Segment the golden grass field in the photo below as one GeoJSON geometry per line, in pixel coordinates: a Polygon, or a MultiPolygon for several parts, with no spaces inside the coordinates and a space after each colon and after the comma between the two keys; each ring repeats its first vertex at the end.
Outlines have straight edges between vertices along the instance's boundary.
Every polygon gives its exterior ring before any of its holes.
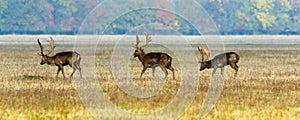
{"type": "MultiPolygon", "coordinates": [[[[233,71],[230,67],[226,67],[226,78],[225,85],[221,95],[213,109],[204,119],[210,120],[231,119],[296,119],[300,118],[300,44],[283,43],[281,44],[225,44],[226,51],[234,51],[240,54],[241,58],[238,64],[240,68],[237,79],[233,79],[233,71]]],[[[61,73],[59,79],[55,79],[57,67],[45,65],[39,65],[40,59],[38,46],[35,41],[39,36],[26,37],[27,42],[22,43],[17,40],[11,40],[14,42],[0,42],[0,119],[94,119],[81,100],[71,79],[62,79],[61,73]]],[[[146,114],[164,107],[173,99],[177,92],[182,80],[172,80],[170,75],[159,94],[149,99],[139,99],[126,94],[119,89],[114,80],[108,71],[110,63],[102,61],[110,61],[113,48],[112,44],[104,47],[98,48],[95,54],[98,80],[102,89],[106,94],[107,98],[117,107],[123,110],[137,114],[146,114]]],[[[206,70],[202,72],[198,71],[200,84],[197,91],[199,93],[192,101],[192,103],[184,113],[176,116],[183,120],[200,119],[200,108],[209,85],[209,80],[212,70],[206,70]]],[[[149,77],[151,69],[146,71],[143,81],[137,80],[143,65],[136,59],[132,59],[130,73],[134,77],[133,80],[139,87],[150,83],[149,77]]],[[[74,47],[67,41],[75,37],[63,37],[66,41],[58,41],[59,44],[55,51],[70,50],[74,47]]],[[[174,58],[173,67],[178,68],[180,66],[175,55],[174,58]]],[[[198,56],[197,49],[197,44],[193,44],[194,51],[198,56]]],[[[176,70],[176,77],[181,75],[180,68],[176,70]]],[[[71,72],[70,67],[65,67],[68,76],[71,72]]],[[[119,119],[123,116],[113,115],[112,119],[119,119]]],[[[13,37],[10,39],[20,39],[23,37],[13,37]]],[[[166,116],[161,116],[161,119],[166,119],[166,116]]],[[[2,37],[1,39],[7,39],[2,37]]]]}

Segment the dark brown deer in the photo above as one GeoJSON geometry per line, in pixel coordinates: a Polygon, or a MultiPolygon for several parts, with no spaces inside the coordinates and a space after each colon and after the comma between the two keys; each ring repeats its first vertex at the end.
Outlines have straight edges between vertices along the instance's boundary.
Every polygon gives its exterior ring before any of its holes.
{"type": "Polygon", "coordinates": [[[204,71],[202,70],[207,69],[213,68],[212,76],[213,74],[214,76],[214,72],[215,73],[217,68],[221,68],[221,73],[223,76],[224,68],[226,65],[230,65],[235,71],[235,76],[236,78],[237,74],[239,68],[237,64],[239,60],[240,56],[237,53],[233,52],[228,52],[226,53],[220,54],[216,56],[211,60],[205,61],[203,61],[203,58],[201,64],[200,71],[204,71]]]}
{"type": "Polygon", "coordinates": [[[133,55],[134,57],[138,57],[138,58],[143,65],[143,68],[140,75],[140,79],[141,79],[143,74],[146,70],[148,68],[152,68],[153,72],[153,76],[154,75],[155,69],[155,67],[160,66],[162,70],[165,74],[165,79],[167,78],[168,74],[167,68],[168,69],[173,72],[173,79],[175,79],[175,77],[174,68],[171,66],[172,62],[172,57],[165,53],[157,52],[151,52],[146,54],[144,51],[145,50],[141,47],[147,46],[152,39],[151,38],[150,34],[147,32],[145,33],[146,37],[146,44],[140,47],[138,45],[141,41],[138,36],[137,34],[136,37],[136,49],[133,55]]]}
{"type": "MultiPolygon", "coordinates": [[[[80,65],[81,57],[79,53],[71,51],[61,52],[58,53],[53,56],[48,56],[48,54],[44,54],[44,48],[38,38],[37,41],[40,47],[41,53],[42,58],[41,59],[40,65],[46,64],[47,63],[49,65],[54,65],[58,67],[56,78],[58,78],[58,75],[60,71],[62,71],[63,77],[64,79],[65,77],[63,66],[69,65],[69,66],[73,68],[73,72],[71,73],[70,77],[72,77],[76,70],[77,69],[78,69],[80,73],[80,77],[82,77],[80,65]]],[[[49,42],[51,47],[51,51],[48,53],[53,53],[54,51],[55,43],[54,45],[54,41],[51,37],[51,39],[49,42]]]]}

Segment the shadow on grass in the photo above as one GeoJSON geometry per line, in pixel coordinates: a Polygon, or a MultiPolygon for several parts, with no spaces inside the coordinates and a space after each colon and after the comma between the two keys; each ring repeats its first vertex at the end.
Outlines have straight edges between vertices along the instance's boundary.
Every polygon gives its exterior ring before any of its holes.
{"type": "Polygon", "coordinates": [[[23,78],[27,80],[41,79],[46,78],[42,76],[37,76],[29,75],[23,75],[23,78]]]}

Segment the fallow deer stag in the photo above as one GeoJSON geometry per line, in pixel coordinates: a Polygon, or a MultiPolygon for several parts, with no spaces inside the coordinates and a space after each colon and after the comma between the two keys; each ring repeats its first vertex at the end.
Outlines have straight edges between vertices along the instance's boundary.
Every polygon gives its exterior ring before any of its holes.
{"type": "Polygon", "coordinates": [[[226,65],[230,65],[235,71],[235,76],[236,78],[239,67],[237,64],[240,58],[240,57],[237,53],[233,52],[228,52],[226,53],[220,54],[216,56],[212,59],[207,61],[203,61],[203,58],[202,60],[200,70],[201,71],[207,68],[208,69],[213,68],[212,76],[213,74],[214,76],[214,72],[215,73],[217,68],[221,68],[221,73],[223,76],[224,68],[226,65]]]}
{"type": "Polygon", "coordinates": [[[204,60],[204,56],[206,56],[206,57],[205,61],[209,60],[210,56],[210,52],[209,52],[208,48],[202,48],[198,47],[198,51],[200,52],[202,58],[202,62],[204,60]]]}
{"type": "Polygon", "coordinates": [[[63,66],[64,66],[68,65],[73,68],[73,72],[71,73],[70,77],[72,77],[76,70],[77,69],[78,69],[80,73],[80,77],[82,77],[80,65],[81,57],[79,53],[71,51],[61,52],[58,53],[53,56],[49,56],[47,55],[54,52],[55,43],[54,45],[54,41],[51,37],[51,41],[50,39],[49,42],[51,47],[51,51],[47,54],[44,54],[44,48],[38,38],[37,41],[40,47],[41,53],[42,58],[41,59],[40,65],[46,64],[47,63],[49,65],[56,65],[58,68],[56,78],[58,78],[58,75],[60,71],[62,71],[63,77],[64,79],[65,77],[64,71],[63,66]]]}
{"type": "Polygon", "coordinates": [[[175,77],[174,68],[171,66],[172,62],[172,57],[165,53],[157,52],[151,52],[146,54],[144,51],[143,47],[147,46],[152,39],[151,38],[150,34],[147,32],[145,33],[146,37],[146,44],[140,47],[138,45],[141,41],[138,36],[137,34],[136,37],[136,45],[135,47],[136,49],[133,55],[134,57],[138,57],[138,58],[143,65],[143,68],[140,75],[140,79],[141,79],[143,74],[146,70],[148,68],[152,68],[153,72],[153,76],[155,71],[154,71],[156,66],[160,66],[162,70],[165,74],[165,79],[167,78],[168,74],[167,68],[168,69],[173,72],[173,79],[175,79],[175,77]]]}

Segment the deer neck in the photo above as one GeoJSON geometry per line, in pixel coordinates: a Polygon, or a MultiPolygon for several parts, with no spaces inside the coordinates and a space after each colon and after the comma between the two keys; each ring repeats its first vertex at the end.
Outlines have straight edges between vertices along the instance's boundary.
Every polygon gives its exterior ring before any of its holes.
{"type": "Polygon", "coordinates": [[[55,57],[53,56],[46,56],[48,55],[44,56],[47,58],[45,59],[47,64],[50,65],[55,65],[55,57]]]}
{"type": "Polygon", "coordinates": [[[212,68],[212,64],[210,59],[209,61],[205,61],[207,64],[207,68],[212,68]]]}
{"type": "Polygon", "coordinates": [[[145,55],[145,52],[141,52],[141,53],[142,54],[138,55],[138,59],[143,63],[144,63],[144,60],[143,59],[145,55]]]}

